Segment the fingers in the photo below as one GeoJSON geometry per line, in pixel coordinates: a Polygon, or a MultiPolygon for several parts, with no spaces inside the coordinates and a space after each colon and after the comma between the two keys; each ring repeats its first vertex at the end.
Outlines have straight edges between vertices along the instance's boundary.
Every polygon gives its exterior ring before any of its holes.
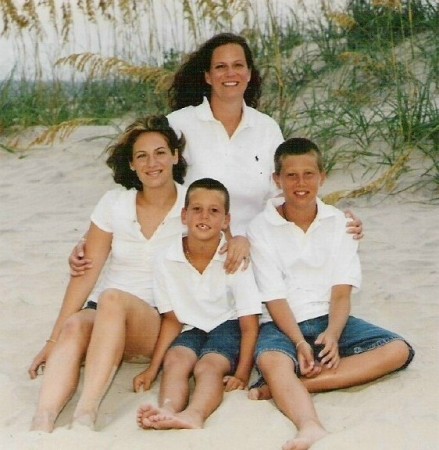
{"type": "Polygon", "coordinates": [[[41,373],[45,372],[44,371],[44,363],[42,363],[34,361],[28,370],[28,373],[31,379],[35,379],[38,375],[38,371],[41,366],[41,373]]]}
{"type": "Polygon", "coordinates": [[[225,385],[225,389],[224,387],[225,392],[229,392],[235,390],[241,390],[245,389],[245,383],[241,380],[238,378],[234,376],[226,376],[223,378],[223,382],[225,385]]]}

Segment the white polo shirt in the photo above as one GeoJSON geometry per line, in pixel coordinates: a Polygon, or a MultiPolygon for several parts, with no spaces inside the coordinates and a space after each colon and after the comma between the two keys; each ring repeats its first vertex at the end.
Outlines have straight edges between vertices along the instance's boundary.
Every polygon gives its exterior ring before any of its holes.
{"type": "Polygon", "coordinates": [[[133,189],[127,190],[121,187],[108,191],[100,200],[91,215],[91,221],[102,230],[113,234],[110,258],[96,287],[88,299],[97,302],[102,291],[108,288],[116,288],[131,293],[153,306],[153,258],[168,245],[187,228],[181,223],[181,210],[184,204],[184,199],[186,188],[176,183],[177,195],[176,202],[150,239],[146,238],[141,231],[141,226],[137,220],[136,205],[136,198],[137,190],[133,189]]]}
{"type": "MultiPolygon", "coordinates": [[[[226,321],[243,316],[261,313],[261,297],[255,282],[252,268],[248,267],[245,271],[238,270],[235,274],[226,274],[223,267],[227,255],[220,255],[217,251],[202,275],[188,262],[184,254],[182,243],[182,236],[179,236],[163,255],[158,255],[156,262],[154,274],[154,292],[156,304],[160,313],[174,311],[180,323],[184,324],[183,331],[196,328],[209,332],[226,321]]],[[[225,240],[223,237],[218,248],[224,244],[225,240]]]]}
{"type": "Polygon", "coordinates": [[[243,104],[243,114],[241,122],[232,137],[229,137],[222,123],[214,117],[208,101],[205,97],[203,103],[195,107],[191,106],[173,112],[167,116],[171,125],[175,130],[183,133],[186,139],[186,146],[184,155],[188,163],[188,170],[185,179],[186,187],[195,180],[206,177],[217,179],[225,185],[229,191],[231,199],[231,225],[232,233],[244,235],[247,225],[258,213],[262,211],[267,200],[278,193],[272,179],[274,153],[278,145],[283,142],[282,133],[277,123],[267,115],[243,104]]]}
{"type": "MultiPolygon", "coordinates": [[[[346,218],[343,213],[334,207],[325,204],[317,198],[318,213],[316,217],[306,233],[293,223],[287,221],[277,212],[276,207],[285,201],[281,196],[268,201],[265,210],[252,221],[248,228],[248,235],[251,245],[251,253],[256,279],[262,294],[263,302],[286,298],[298,322],[328,314],[332,286],[342,284],[351,285],[357,289],[361,287],[361,267],[357,251],[359,243],[346,232],[346,218]]],[[[261,322],[266,322],[272,320],[265,308],[261,322]]]]}

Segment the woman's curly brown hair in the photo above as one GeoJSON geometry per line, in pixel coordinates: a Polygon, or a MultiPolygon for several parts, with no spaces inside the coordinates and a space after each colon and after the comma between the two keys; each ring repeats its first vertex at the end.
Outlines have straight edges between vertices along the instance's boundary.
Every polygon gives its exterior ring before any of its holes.
{"type": "Polygon", "coordinates": [[[119,137],[116,143],[110,145],[107,149],[108,157],[106,163],[112,169],[114,181],[128,189],[134,188],[139,191],[143,191],[143,186],[135,171],[131,170],[130,164],[133,159],[133,147],[139,136],[144,133],[153,132],[160,133],[166,140],[173,155],[178,151],[178,163],[173,166],[173,178],[177,183],[182,184],[186,173],[187,164],[183,156],[183,152],[185,144],[185,139],[183,133],[179,139],[174,129],[170,126],[166,117],[162,115],[153,115],[143,118],[139,118],[129,125],[119,137]]]}
{"type": "Polygon", "coordinates": [[[203,102],[203,97],[210,99],[211,93],[211,86],[205,80],[205,72],[209,72],[213,52],[218,47],[229,44],[235,44],[239,45],[243,48],[247,64],[251,72],[251,77],[244,95],[244,99],[247,105],[256,108],[258,105],[261,94],[261,77],[259,72],[254,63],[252,53],[246,40],[241,36],[230,33],[222,33],[214,36],[199,47],[199,49],[189,55],[187,60],[183,63],[176,73],[172,84],[168,91],[169,104],[172,111],[180,109],[187,106],[197,106],[203,102]]]}

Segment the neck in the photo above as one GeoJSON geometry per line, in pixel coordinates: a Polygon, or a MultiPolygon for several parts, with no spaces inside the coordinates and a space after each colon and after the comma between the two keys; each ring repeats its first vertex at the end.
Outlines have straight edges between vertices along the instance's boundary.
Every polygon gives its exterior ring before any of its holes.
{"type": "Polygon", "coordinates": [[[223,124],[229,134],[231,136],[238,126],[241,120],[243,111],[243,102],[242,98],[239,98],[234,101],[230,101],[230,100],[226,102],[218,98],[213,96],[210,101],[211,111],[212,109],[213,116],[223,124]]]}
{"type": "Polygon", "coordinates": [[[165,206],[172,202],[173,205],[177,196],[177,192],[176,187],[173,181],[171,181],[165,185],[158,188],[146,188],[144,185],[144,190],[138,192],[138,199],[143,201],[145,203],[159,207],[161,206],[165,206]]]}
{"type": "Polygon", "coordinates": [[[280,213],[287,221],[292,222],[306,232],[309,227],[314,220],[317,214],[317,204],[302,209],[298,208],[294,205],[290,205],[285,202],[280,206],[280,213]]]}
{"type": "Polygon", "coordinates": [[[200,241],[197,239],[195,239],[191,236],[187,236],[183,238],[183,249],[187,260],[198,272],[203,273],[205,269],[213,258],[217,250],[220,241],[220,237],[216,237],[207,241],[200,241]]]}

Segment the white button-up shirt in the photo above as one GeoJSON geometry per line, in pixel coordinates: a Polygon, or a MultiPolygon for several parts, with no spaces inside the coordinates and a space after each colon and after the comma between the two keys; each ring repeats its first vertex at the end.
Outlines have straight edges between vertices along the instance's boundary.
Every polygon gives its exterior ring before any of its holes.
{"type": "Polygon", "coordinates": [[[89,299],[97,302],[99,296],[105,288],[116,288],[128,292],[136,296],[154,306],[152,286],[153,288],[153,261],[157,253],[168,247],[173,240],[187,228],[181,223],[181,210],[184,204],[184,199],[186,188],[176,183],[177,195],[176,202],[149,240],[144,236],[137,218],[136,205],[136,198],[137,190],[133,189],[127,190],[122,187],[108,191],[100,200],[96,206],[91,216],[92,222],[102,230],[113,234],[110,259],[99,282],[89,299]]]}
{"type": "MultiPolygon", "coordinates": [[[[235,274],[226,274],[223,266],[227,255],[221,255],[217,252],[201,275],[187,260],[183,252],[182,237],[180,235],[164,254],[157,257],[154,274],[154,292],[157,308],[162,314],[173,310],[180,323],[184,324],[183,332],[194,327],[209,332],[226,321],[243,316],[261,313],[261,298],[254,279],[252,268],[248,267],[245,271],[238,270],[235,274]]],[[[218,249],[224,244],[225,240],[221,240],[218,249]]]]}
{"type": "Polygon", "coordinates": [[[283,142],[282,133],[277,123],[267,115],[260,112],[243,104],[243,114],[241,122],[232,137],[229,137],[222,123],[214,117],[206,97],[203,103],[197,107],[190,106],[173,112],[167,116],[171,125],[175,130],[183,133],[186,139],[186,146],[184,155],[188,163],[188,170],[185,180],[186,187],[195,180],[206,177],[211,177],[223,183],[229,191],[231,199],[231,229],[233,234],[244,234],[248,223],[262,210],[267,199],[278,193],[272,179],[274,153],[278,145],[283,142]]]}
{"type": "MultiPolygon", "coordinates": [[[[346,232],[346,218],[343,213],[334,207],[325,204],[317,198],[318,213],[316,217],[306,233],[292,222],[288,222],[277,212],[276,207],[284,202],[284,198],[278,197],[268,201],[265,210],[252,221],[248,228],[248,235],[251,245],[251,253],[256,279],[262,294],[263,302],[279,299],[287,300],[298,322],[328,314],[332,286],[338,285],[350,285],[358,289],[361,284],[361,267],[357,251],[359,243],[346,232]]],[[[264,308],[262,322],[271,321],[268,311],[264,308]]]]}

